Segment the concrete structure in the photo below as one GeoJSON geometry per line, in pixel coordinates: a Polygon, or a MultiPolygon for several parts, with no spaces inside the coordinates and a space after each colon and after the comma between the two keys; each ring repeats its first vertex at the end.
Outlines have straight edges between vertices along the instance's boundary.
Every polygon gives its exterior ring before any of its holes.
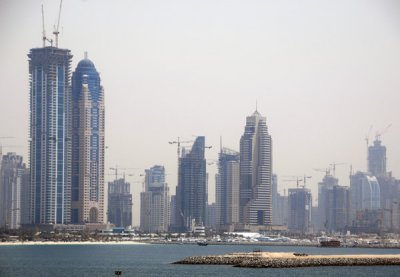
{"type": "Polygon", "coordinates": [[[170,198],[170,215],[169,230],[172,230],[176,225],[176,218],[175,220],[176,212],[176,196],[174,195],[173,194],[170,198]]]}
{"type": "Polygon", "coordinates": [[[240,214],[239,219],[242,224],[259,225],[268,225],[272,224],[272,142],[271,137],[268,133],[268,129],[266,123],[266,118],[262,116],[257,110],[251,116],[246,117],[246,124],[244,133],[240,141],[240,214]]]}
{"type": "Polygon", "coordinates": [[[117,227],[126,227],[132,225],[132,195],[130,192],[130,184],[126,182],[124,178],[118,179],[108,183],[108,222],[112,223],[117,227]]]}
{"type": "Polygon", "coordinates": [[[326,230],[332,233],[335,232],[339,232],[346,233],[350,224],[349,216],[350,208],[350,189],[347,187],[336,185],[328,190],[326,200],[326,207],[328,207],[326,215],[326,230]]]}
{"type": "Polygon", "coordinates": [[[22,176],[25,168],[22,157],[17,155],[14,153],[8,153],[2,157],[0,153],[1,160],[0,171],[0,227],[4,227],[10,229],[19,229],[21,222],[21,190],[22,176]]]}
{"type": "Polygon", "coordinates": [[[296,233],[306,234],[311,232],[311,218],[312,198],[310,190],[306,188],[295,188],[289,189],[288,202],[288,227],[289,231],[296,233]]]}
{"type": "Polygon", "coordinates": [[[31,215],[31,204],[30,206],[31,200],[31,192],[30,173],[30,169],[25,167],[22,171],[21,180],[21,224],[30,224],[31,222],[30,213],[31,215]]]}
{"type": "Polygon", "coordinates": [[[273,174],[272,177],[272,224],[276,225],[280,225],[281,221],[279,217],[279,216],[278,197],[280,196],[278,192],[278,176],[275,174],[273,174]]]}
{"type": "Polygon", "coordinates": [[[70,81],[70,66],[72,57],[70,50],[53,47],[31,48],[29,55],[30,93],[30,140],[31,200],[31,222],[38,224],[65,224],[71,222],[71,104],[70,81]]]}
{"type": "Polygon", "coordinates": [[[175,213],[176,227],[177,230],[182,232],[191,230],[193,225],[204,225],[206,216],[207,192],[206,160],[204,156],[205,144],[205,136],[199,136],[196,139],[190,151],[183,150],[182,157],[179,158],[179,169],[178,184],[176,192],[176,209],[175,213]]]}
{"type": "Polygon", "coordinates": [[[368,171],[372,176],[381,177],[386,176],[387,172],[386,165],[386,147],[381,144],[381,140],[378,138],[374,141],[374,145],[368,147],[368,171]]]}
{"type": "Polygon", "coordinates": [[[229,225],[239,223],[239,200],[240,178],[240,165],[239,167],[240,156],[238,152],[226,148],[222,148],[219,154],[218,168],[218,172],[216,180],[216,220],[217,226],[229,225]]]}
{"type": "Polygon", "coordinates": [[[76,224],[91,223],[104,223],[104,153],[105,145],[104,118],[105,114],[104,107],[104,92],[100,82],[100,77],[92,61],[87,58],[87,54],[85,54],[85,58],[79,62],[75,71],[72,77],[72,189],[72,201],[71,222],[76,224]]]}
{"type": "Polygon", "coordinates": [[[317,211],[318,211],[317,217],[316,226],[314,226],[316,231],[327,231],[329,219],[331,212],[332,207],[328,201],[329,193],[333,188],[334,186],[338,186],[338,179],[333,176],[327,171],[321,183],[320,181],[318,184],[318,207],[317,211]]]}
{"type": "Polygon", "coordinates": [[[169,189],[167,184],[165,181],[165,170],[164,166],[156,165],[151,168],[144,171],[146,172],[145,179],[145,191],[141,193],[140,226],[141,230],[145,232],[167,232],[169,227],[170,213],[169,189]]]}
{"type": "Polygon", "coordinates": [[[391,176],[390,171],[386,176],[382,176],[377,178],[380,186],[380,201],[381,208],[384,212],[383,225],[385,231],[394,232],[400,232],[400,181],[391,176]]]}
{"type": "Polygon", "coordinates": [[[273,225],[277,225],[286,226],[288,225],[288,196],[284,195],[279,195],[281,194],[277,193],[276,202],[276,212],[274,215],[275,221],[273,225]]]}

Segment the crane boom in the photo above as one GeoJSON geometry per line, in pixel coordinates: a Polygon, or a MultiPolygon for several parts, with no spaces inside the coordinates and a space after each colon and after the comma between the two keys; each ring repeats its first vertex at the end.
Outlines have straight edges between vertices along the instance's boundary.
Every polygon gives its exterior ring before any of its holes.
{"type": "Polygon", "coordinates": [[[58,43],[59,27],[61,14],[62,6],[62,0],[60,0],[59,13],[58,12],[57,24],[54,28],[53,34],[55,35],[55,46],[58,47],[58,43]]]}

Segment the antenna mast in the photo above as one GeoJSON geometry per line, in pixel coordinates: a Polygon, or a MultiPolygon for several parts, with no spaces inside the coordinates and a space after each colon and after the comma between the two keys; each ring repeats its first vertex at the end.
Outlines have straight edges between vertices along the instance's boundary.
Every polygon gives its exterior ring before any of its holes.
{"type": "Polygon", "coordinates": [[[57,24],[58,25],[54,26],[54,30],[53,33],[55,36],[55,47],[59,48],[58,47],[58,42],[59,28],[60,20],[62,5],[62,0],[60,0],[59,12],[58,15],[57,24]]]}

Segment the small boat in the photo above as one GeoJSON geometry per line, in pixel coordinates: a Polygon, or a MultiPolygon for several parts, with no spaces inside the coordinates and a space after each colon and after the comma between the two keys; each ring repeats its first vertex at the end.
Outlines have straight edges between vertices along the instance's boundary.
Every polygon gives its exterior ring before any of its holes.
{"type": "Polygon", "coordinates": [[[206,246],[209,244],[205,241],[199,241],[196,243],[200,246],[206,246]]]}

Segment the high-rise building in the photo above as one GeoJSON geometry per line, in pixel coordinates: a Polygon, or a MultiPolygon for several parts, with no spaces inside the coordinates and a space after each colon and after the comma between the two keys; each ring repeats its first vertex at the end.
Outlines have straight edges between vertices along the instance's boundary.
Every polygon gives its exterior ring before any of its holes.
{"type": "Polygon", "coordinates": [[[374,141],[374,145],[368,147],[368,172],[373,176],[379,177],[386,176],[387,172],[386,171],[386,147],[381,144],[381,140],[378,138],[374,141]]]}
{"type": "Polygon", "coordinates": [[[156,165],[151,168],[144,171],[146,172],[145,179],[145,191],[141,193],[140,227],[143,232],[167,232],[168,230],[170,218],[170,212],[169,189],[167,184],[165,181],[165,170],[164,166],[156,165]]]}
{"type": "Polygon", "coordinates": [[[33,48],[28,55],[29,59],[30,89],[30,149],[31,191],[31,222],[38,224],[60,224],[69,223],[71,218],[71,103],[70,80],[70,66],[72,57],[70,50],[51,47],[33,48]]]}
{"type": "Polygon", "coordinates": [[[126,227],[132,225],[132,195],[130,192],[130,184],[126,182],[124,178],[118,179],[108,183],[108,221],[113,224],[117,227],[126,227]]]}
{"type": "Polygon", "coordinates": [[[173,194],[170,198],[170,216],[169,229],[172,230],[176,225],[176,218],[175,220],[176,212],[176,196],[174,195],[173,194]]]}
{"type": "Polygon", "coordinates": [[[327,231],[330,220],[329,219],[330,215],[330,211],[332,207],[328,200],[329,193],[333,188],[333,187],[338,185],[338,179],[333,176],[327,171],[322,181],[318,183],[318,207],[317,211],[318,211],[315,229],[323,231],[327,231]]]}
{"type": "Polygon", "coordinates": [[[100,77],[92,61],[90,61],[85,52],[85,58],[79,62],[75,71],[72,76],[72,179],[71,192],[72,200],[71,223],[104,223],[104,151],[105,147],[104,142],[105,135],[104,130],[104,92],[100,82],[100,77]]]}
{"type": "Polygon", "coordinates": [[[20,227],[21,219],[21,189],[22,177],[25,166],[23,163],[22,157],[17,155],[14,153],[9,153],[2,156],[0,168],[0,226],[12,229],[16,229],[20,227]]]}
{"type": "Polygon", "coordinates": [[[277,211],[276,215],[274,215],[275,220],[277,220],[272,224],[277,225],[287,226],[288,222],[288,196],[284,195],[280,195],[278,192],[277,197],[277,201],[276,207],[277,205],[277,211]]]}
{"type": "Polygon", "coordinates": [[[179,159],[179,165],[178,184],[176,192],[176,209],[175,213],[176,227],[177,231],[190,231],[194,225],[204,225],[206,216],[207,195],[207,191],[206,187],[207,183],[206,168],[206,162],[204,154],[205,150],[205,136],[198,136],[189,152],[184,149],[182,156],[179,159]]]}
{"type": "Polygon", "coordinates": [[[350,216],[351,220],[355,219],[358,212],[365,210],[376,210],[380,209],[380,186],[376,177],[367,175],[366,173],[358,172],[350,177],[350,184],[351,206],[350,216]]]}
{"type": "Polygon", "coordinates": [[[30,214],[31,204],[30,206],[31,200],[31,192],[30,173],[30,169],[25,167],[22,171],[21,180],[21,224],[30,224],[31,222],[30,214]]]}
{"type": "Polygon", "coordinates": [[[232,224],[239,223],[239,196],[240,178],[239,167],[240,156],[238,152],[226,148],[222,148],[219,154],[218,168],[218,172],[216,180],[216,206],[217,212],[216,218],[218,226],[230,225],[232,224]]]}
{"type": "Polygon", "coordinates": [[[349,220],[350,202],[350,192],[349,187],[340,186],[336,185],[331,189],[329,190],[327,200],[329,208],[328,212],[327,223],[327,230],[331,232],[336,232],[341,231],[339,232],[346,233],[347,229],[350,224],[349,220]]]}
{"type": "Polygon", "coordinates": [[[272,142],[271,137],[268,133],[268,129],[266,123],[266,118],[262,116],[257,110],[251,116],[247,117],[246,122],[245,131],[240,141],[240,222],[244,224],[257,225],[270,225],[272,222],[272,142]]]}
{"type": "Polygon", "coordinates": [[[306,188],[295,188],[289,189],[288,202],[288,228],[291,232],[302,233],[302,234],[309,233],[311,229],[311,219],[312,199],[310,190],[306,188]]]}
{"type": "Polygon", "coordinates": [[[272,177],[272,219],[272,224],[275,225],[282,225],[277,223],[279,222],[280,224],[280,221],[278,215],[279,211],[278,210],[278,199],[279,195],[278,190],[278,178],[276,174],[273,174],[272,177]]]}

